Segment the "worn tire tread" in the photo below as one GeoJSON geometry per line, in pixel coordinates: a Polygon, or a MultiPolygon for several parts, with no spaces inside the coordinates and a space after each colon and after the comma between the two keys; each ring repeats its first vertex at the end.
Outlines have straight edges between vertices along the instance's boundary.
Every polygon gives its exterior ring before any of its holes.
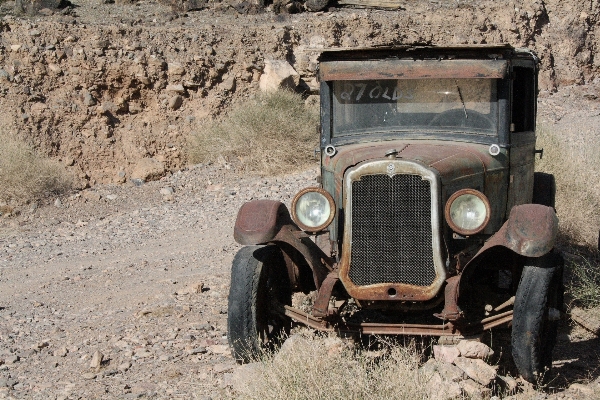
{"type": "MultiPolygon", "coordinates": [[[[515,297],[512,333],[512,352],[514,361],[521,375],[528,381],[534,383],[539,383],[546,368],[551,366],[551,354],[556,339],[557,321],[546,321],[546,311],[550,292],[557,283],[557,277],[563,275],[558,273],[560,268],[556,265],[556,254],[550,253],[537,259],[528,259],[528,264],[524,267],[515,297]]],[[[561,287],[555,287],[554,290],[561,291],[561,287]]]]}
{"type": "Polygon", "coordinates": [[[248,246],[239,250],[232,263],[231,282],[228,303],[228,318],[227,322],[228,336],[228,341],[235,359],[239,361],[247,362],[250,355],[257,350],[258,343],[254,343],[257,330],[255,319],[256,312],[255,307],[260,277],[263,264],[254,257],[254,252],[265,246],[248,246]]]}

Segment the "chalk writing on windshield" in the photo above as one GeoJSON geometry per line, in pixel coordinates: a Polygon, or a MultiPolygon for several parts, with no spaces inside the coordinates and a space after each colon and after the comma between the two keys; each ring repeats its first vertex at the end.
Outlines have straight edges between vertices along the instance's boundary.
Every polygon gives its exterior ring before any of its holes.
{"type": "Polygon", "coordinates": [[[381,85],[380,83],[366,84],[368,83],[350,83],[346,82],[343,86],[342,90],[339,96],[342,102],[349,103],[364,102],[368,102],[371,100],[379,100],[383,99],[391,101],[395,101],[402,100],[409,101],[414,98],[413,90],[396,86],[381,85]]]}

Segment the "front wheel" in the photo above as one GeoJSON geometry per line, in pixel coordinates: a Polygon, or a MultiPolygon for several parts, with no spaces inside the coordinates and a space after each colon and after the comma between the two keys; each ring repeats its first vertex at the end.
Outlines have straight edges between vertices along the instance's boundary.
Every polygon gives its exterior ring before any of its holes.
{"type": "Polygon", "coordinates": [[[534,383],[540,383],[544,376],[544,373],[550,369],[552,361],[552,351],[556,341],[559,316],[559,312],[562,308],[564,289],[562,279],[562,258],[558,253],[551,252],[539,258],[528,258],[522,273],[520,282],[515,297],[512,332],[512,354],[518,370],[525,380],[534,383]]]}
{"type": "Polygon", "coordinates": [[[241,249],[235,256],[232,264],[231,283],[228,301],[228,341],[231,348],[233,357],[239,362],[250,362],[260,355],[261,350],[276,345],[283,334],[288,333],[292,322],[285,314],[284,305],[291,305],[291,292],[284,259],[280,249],[275,245],[267,246],[248,246],[241,249]]]}

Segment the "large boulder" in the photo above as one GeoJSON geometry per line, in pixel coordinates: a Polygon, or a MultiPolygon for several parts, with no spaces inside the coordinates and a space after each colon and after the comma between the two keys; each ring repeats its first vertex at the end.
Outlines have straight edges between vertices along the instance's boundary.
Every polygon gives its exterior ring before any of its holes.
{"type": "Polygon", "coordinates": [[[292,66],[286,60],[273,60],[265,59],[265,66],[259,82],[260,91],[268,92],[283,89],[289,89],[293,90],[300,84],[300,76],[292,66]]]}

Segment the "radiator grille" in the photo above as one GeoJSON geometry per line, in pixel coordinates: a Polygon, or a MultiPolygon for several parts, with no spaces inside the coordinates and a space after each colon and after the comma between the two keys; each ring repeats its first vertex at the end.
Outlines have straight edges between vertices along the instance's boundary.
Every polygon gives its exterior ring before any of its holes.
{"type": "Polygon", "coordinates": [[[385,175],[365,175],[359,180],[352,182],[351,214],[352,218],[352,238],[349,277],[358,286],[380,283],[401,283],[422,286],[431,286],[436,276],[433,258],[431,214],[431,193],[430,182],[416,175],[405,175],[399,174],[392,177],[385,175]]]}

